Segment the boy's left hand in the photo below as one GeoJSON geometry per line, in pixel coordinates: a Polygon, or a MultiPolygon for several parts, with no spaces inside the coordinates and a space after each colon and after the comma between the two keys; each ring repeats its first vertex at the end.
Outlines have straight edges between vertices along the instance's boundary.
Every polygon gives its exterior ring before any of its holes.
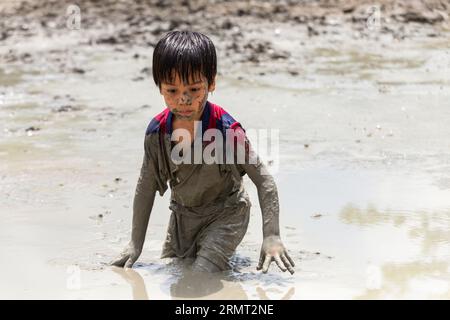
{"type": "Polygon", "coordinates": [[[257,270],[262,270],[262,272],[266,274],[272,261],[275,261],[279,268],[284,272],[288,269],[291,274],[295,273],[293,268],[295,265],[293,261],[289,256],[282,242],[280,236],[269,236],[264,238],[263,243],[261,249],[260,258],[259,262],[257,266],[257,270]]]}

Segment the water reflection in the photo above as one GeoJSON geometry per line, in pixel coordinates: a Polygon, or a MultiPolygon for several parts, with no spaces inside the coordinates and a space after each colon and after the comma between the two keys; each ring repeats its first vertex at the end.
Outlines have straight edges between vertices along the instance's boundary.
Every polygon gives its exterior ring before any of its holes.
{"type": "MultiPolygon", "coordinates": [[[[218,273],[214,274],[204,273],[194,273],[187,268],[183,268],[165,282],[169,284],[170,296],[174,299],[214,299],[237,300],[245,300],[250,299],[239,281],[231,281],[230,273],[218,273]]],[[[115,267],[111,267],[112,271],[117,274],[131,286],[133,299],[138,300],[147,300],[152,298],[148,295],[144,279],[139,272],[132,269],[127,269],[115,267]]],[[[264,289],[259,286],[255,288],[259,299],[266,300],[270,299],[264,289]]],[[[292,298],[295,292],[295,287],[290,287],[280,300],[287,300],[292,298]]]]}
{"type": "MultiPolygon", "coordinates": [[[[450,239],[450,212],[430,212],[420,211],[412,212],[380,211],[370,204],[365,210],[348,203],[341,211],[339,215],[340,220],[345,223],[362,227],[372,237],[381,237],[378,233],[372,232],[375,227],[394,227],[399,229],[399,235],[403,230],[411,242],[407,241],[393,244],[389,250],[394,250],[398,248],[390,258],[383,257],[376,273],[368,274],[366,279],[370,283],[362,294],[355,298],[360,299],[424,298],[441,299],[448,299],[450,295],[450,280],[448,254],[450,239]],[[414,254],[405,255],[408,250],[414,254]],[[412,249],[419,248],[417,253],[412,249]],[[375,280],[370,278],[375,276],[375,280]]],[[[386,239],[379,239],[381,245],[386,239]]],[[[369,252],[369,256],[373,256],[375,252],[369,252]]],[[[391,228],[388,233],[392,233],[391,228]]]]}
{"type": "Polygon", "coordinates": [[[141,275],[137,272],[132,269],[127,269],[115,267],[111,267],[111,270],[120,276],[131,286],[132,290],[132,296],[134,300],[149,300],[146,289],[145,284],[141,275]]]}
{"type": "Polygon", "coordinates": [[[448,273],[449,265],[447,261],[441,261],[433,259],[432,261],[416,261],[404,263],[386,263],[381,268],[381,275],[379,287],[366,289],[362,294],[356,297],[356,299],[381,299],[404,298],[421,298],[425,297],[433,299],[450,299],[449,277],[448,273]]]}
{"type": "MultiPolygon", "coordinates": [[[[265,290],[260,287],[257,287],[256,290],[258,295],[261,300],[271,300],[267,295],[265,290]]],[[[290,300],[293,296],[295,293],[295,288],[293,287],[292,286],[280,300],[290,300]]]]}
{"type": "Polygon", "coordinates": [[[444,212],[427,212],[421,211],[417,212],[381,211],[377,210],[374,205],[369,205],[365,210],[351,204],[347,204],[340,212],[339,217],[342,222],[363,227],[390,225],[398,228],[402,227],[407,229],[407,233],[410,238],[415,240],[419,240],[421,244],[421,255],[428,255],[433,253],[442,246],[450,244],[450,211],[444,212]]]}

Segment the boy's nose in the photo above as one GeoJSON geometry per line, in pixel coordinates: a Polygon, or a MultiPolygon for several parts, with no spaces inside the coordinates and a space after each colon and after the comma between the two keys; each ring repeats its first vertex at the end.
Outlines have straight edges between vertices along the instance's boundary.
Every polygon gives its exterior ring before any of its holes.
{"type": "Polygon", "coordinates": [[[180,104],[186,104],[190,105],[192,103],[192,99],[191,96],[186,93],[183,93],[181,96],[180,100],[180,104]]]}

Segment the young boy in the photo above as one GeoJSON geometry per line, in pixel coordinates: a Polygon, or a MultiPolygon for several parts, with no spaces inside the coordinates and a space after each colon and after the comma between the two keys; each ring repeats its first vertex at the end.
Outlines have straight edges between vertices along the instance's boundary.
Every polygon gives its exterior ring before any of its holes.
{"type": "MultiPolygon", "coordinates": [[[[214,91],[217,63],[215,47],[210,39],[201,33],[185,31],[174,31],[166,34],[156,45],[153,56],[153,77],[168,107],[152,119],[147,129],[144,144],[145,153],[134,199],[131,241],[121,255],[110,264],[117,266],[131,268],[141,254],[156,191],[162,196],[167,189],[167,180],[171,188],[171,198],[169,207],[172,211],[162,257],[193,258],[192,271],[216,272],[230,269],[230,259],[246,233],[251,205],[249,198],[243,187],[243,177],[246,173],[256,185],[263,219],[263,242],[257,269],[266,273],[271,262],[275,261],[280,269],[294,274],[294,263],[281,242],[279,228],[279,209],[277,189],[272,176],[268,174],[262,162],[256,156],[256,161],[249,161],[249,143],[245,136],[245,130],[222,108],[208,101],[208,93],[214,91]],[[245,145],[245,161],[224,161],[206,162],[204,158],[201,162],[191,160],[198,156],[189,152],[199,146],[198,141],[208,129],[216,129],[223,133],[223,139],[228,146],[245,145]],[[230,130],[238,135],[238,143],[231,142],[227,135],[230,130]],[[176,160],[180,153],[176,150],[182,151],[184,162],[176,160]],[[175,131],[185,130],[181,137],[175,131]]],[[[200,140],[201,151],[208,147],[208,143],[200,140]]],[[[216,135],[214,142],[221,142],[216,135]]]]}

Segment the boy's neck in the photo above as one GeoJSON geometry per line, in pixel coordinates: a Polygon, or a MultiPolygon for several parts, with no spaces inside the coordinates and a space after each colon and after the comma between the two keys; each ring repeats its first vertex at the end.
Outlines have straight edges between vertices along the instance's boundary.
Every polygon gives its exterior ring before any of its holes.
{"type": "Polygon", "coordinates": [[[188,124],[193,124],[195,120],[196,121],[201,121],[201,117],[200,115],[199,119],[188,119],[178,118],[174,113],[173,117],[174,121],[179,122],[177,123],[188,124]]]}

